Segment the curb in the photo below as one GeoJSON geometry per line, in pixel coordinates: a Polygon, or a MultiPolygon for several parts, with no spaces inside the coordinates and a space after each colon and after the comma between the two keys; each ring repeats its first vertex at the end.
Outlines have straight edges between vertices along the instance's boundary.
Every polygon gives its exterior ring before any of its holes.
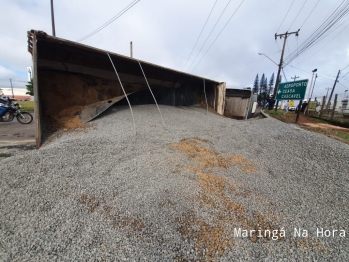
{"type": "Polygon", "coordinates": [[[263,111],[265,110],[262,110],[260,111],[262,115],[266,118],[270,118],[269,114],[267,114],[263,111]]]}

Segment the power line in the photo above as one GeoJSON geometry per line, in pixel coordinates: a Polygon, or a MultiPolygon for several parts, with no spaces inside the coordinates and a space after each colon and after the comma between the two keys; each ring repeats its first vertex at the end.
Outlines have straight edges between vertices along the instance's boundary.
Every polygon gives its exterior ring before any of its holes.
{"type": "Polygon", "coordinates": [[[226,27],[235,14],[239,9],[244,1],[244,0],[241,1],[241,2],[232,15],[222,29],[212,43],[201,58],[197,63],[193,69],[192,68],[192,72],[201,61],[203,58],[208,52],[215,42],[226,27]]]}
{"type": "Polygon", "coordinates": [[[339,82],[338,83],[344,87],[345,89],[349,89],[348,88],[344,86],[344,85],[339,82]]]}
{"type": "Polygon", "coordinates": [[[318,0],[318,1],[315,5],[314,7],[305,20],[300,27],[300,29],[301,29],[312,13],[320,1],[321,0],[318,0]]]}
{"type": "MultiPolygon", "coordinates": [[[[286,44],[288,49],[288,53],[290,54],[289,44],[286,44]]],[[[292,69],[294,74],[296,73],[294,71],[293,68],[292,69]]]]}
{"type": "MultiPolygon", "coordinates": [[[[343,31],[349,26],[349,24],[346,26],[336,35],[328,42],[314,53],[302,61],[300,62],[304,62],[305,61],[317,53],[323,48],[329,44],[331,42],[343,31]]],[[[337,29],[339,26],[336,28],[337,29]]]]}
{"type": "Polygon", "coordinates": [[[183,68],[184,71],[186,65],[190,58],[198,42],[199,38],[200,38],[205,27],[211,15],[218,0],[216,0],[213,6],[207,19],[206,20],[206,21],[196,41],[194,47],[193,47],[187,60],[185,63],[184,67],[183,68]]]}
{"type": "Polygon", "coordinates": [[[190,68],[193,64],[203,48],[207,41],[211,35],[216,26],[220,20],[225,11],[229,4],[230,4],[231,0],[229,0],[229,1],[225,7],[223,11],[216,22],[214,26],[207,37],[205,41],[201,47],[199,51],[192,62],[188,68],[189,71],[190,68]]]}
{"type": "MultiPolygon", "coordinates": [[[[305,51],[313,45],[316,40],[320,41],[320,37],[322,36],[332,28],[334,19],[333,16],[339,17],[338,16],[338,14],[335,14],[335,12],[340,6],[335,9],[335,10],[321,25],[321,26],[316,29],[312,34],[301,46],[301,51],[298,51],[298,54],[294,54],[293,52],[293,56],[296,55],[298,56],[301,53],[305,51]],[[325,25],[326,22],[329,21],[330,19],[330,22],[325,25]]],[[[339,20],[335,21],[336,22],[339,20]]]]}
{"type": "Polygon", "coordinates": [[[343,75],[340,79],[344,78],[344,76],[346,76],[349,72],[349,70],[347,73],[343,75]]]}
{"type": "MultiPolygon", "coordinates": [[[[289,66],[303,72],[307,74],[311,74],[309,75],[313,74],[309,72],[293,66],[291,65],[287,65],[289,66]]],[[[330,79],[332,78],[329,78],[317,75],[317,77],[327,79],[325,80],[333,81],[334,79],[335,78],[330,79]]]]}
{"type": "Polygon", "coordinates": [[[282,68],[282,72],[286,80],[287,83],[288,81],[286,75],[284,71],[284,68],[282,68]]]}
{"type": "Polygon", "coordinates": [[[345,3],[346,1],[347,0],[343,0],[342,2],[335,10],[311,35],[308,39],[301,44],[300,50],[296,51],[295,51],[289,56],[285,59],[285,65],[289,64],[291,61],[307,50],[316,43],[320,41],[334,30],[333,28],[339,21],[343,19],[348,15],[349,9],[349,2],[345,3]]]}
{"type": "Polygon", "coordinates": [[[116,15],[101,26],[89,34],[84,37],[83,37],[76,42],[80,42],[90,37],[100,31],[113,22],[120,17],[131,8],[141,0],[135,0],[116,15]]]}
{"type": "Polygon", "coordinates": [[[306,0],[300,10],[297,15],[292,22],[288,30],[290,30],[291,27],[299,15],[301,11],[302,11],[304,6],[308,0],[306,0]]]}
{"type": "Polygon", "coordinates": [[[349,65],[346,66],[346,67],[341,70],[342,71],[348,67],[349,65]]]}
{"type": "Polygon", "coordinates": [[[278,31],[282,25],[284,21],[292,6],[295,0],[293,0],[293,1],[290,6],[288,10],[281,23],[279,27],[276,31],[277,33],[278,31]]]}

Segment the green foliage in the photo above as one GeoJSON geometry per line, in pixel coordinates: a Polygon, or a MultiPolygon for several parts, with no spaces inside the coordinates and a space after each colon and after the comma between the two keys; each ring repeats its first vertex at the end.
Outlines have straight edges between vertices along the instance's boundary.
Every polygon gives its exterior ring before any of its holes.
{"type": "Polygon", "coordinates": [[[269,81],[268,90],[268,92],[267,92],[269,96],[273,91],[272,88],[274,84],[274,80],[275,76],[274,78],[274,73],[273,73],[269,81]]]}
{"type": "Polygon", "coordinates": [[[29,96],[34,96],[33,81],[33,79],[31,79],[26,86],[27,90],[26,94],[31,95],[29,96]]]}
{"type": "Polygon", "coordinates": [[[257,73],[254,83],[253,88],[252,92],[253,90],[253,93],[256,93],[254,94],[258,93],[259,89],[259,78],[257,73]]]}
{"type": "Polygon", "coordinates": [[[21,105],[21,109],[22,111],[26,111],[33,112],[34,110],[34,101],[21,101],[17,102],[21,105]]]}

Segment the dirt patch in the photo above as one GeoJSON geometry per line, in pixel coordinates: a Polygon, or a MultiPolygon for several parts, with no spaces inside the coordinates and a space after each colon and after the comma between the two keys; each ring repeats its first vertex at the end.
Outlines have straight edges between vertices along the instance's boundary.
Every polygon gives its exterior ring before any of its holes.
{"type": "MultiPolygon", "coordinates": [[[[301,113],[298,121],[298,125],[307,130],[325,135],[332,138],[347,144],[349,144],[349,128],[337,126],[335,123],[343,122],[343,123],[347,122],[343,119],[338,119],[332,120],[333,124],[329,123],[325,123],[325,120],[320,119],[307,116],[301,113]]],[[[296,114],[292,112],[289,112],[285,115],[283,110],[274,111],[276,110],[268,111],[270,110],[265,110],[270,116],[287,123],[296,123],[296,114]]]]}
{"type": "Polygon", "coordinates": [[[322,242],[316,239],[313,239],[309,237],[310,238],[305,238],[296,241],[296,247],[305,251],[313,250],[314,251],[317,253],[320,252],[327,252],[329,251],[322,242]]]}
{"type": "Polygon", "coordinates": [[[303,125],[315,128],[320,128],[327,129],[338,130],[349,134],[349,129],[347,128],[336,126],[328,124],[320,123],[316,123],[304,122],[303,125]]]}
{"type": "Polygon", "coordinates": [[[197,138],[189,138],[181,140],[181,142],[172,144],[172,148],[178,151],[183,154],[190,159],[194,161],[201,167],[207,169],[219,168],[220,169],[225,169],[229,168],[233,164],[237,164],[244,172],[251,173],[256,172],[255,166],[252,162],[245,158],[241,156],[225,157],[221,156],[217,151],[208,147],[210,143],[206,140],[202,140],[197,138]]]}
{"type": "Polygon", "coordinates": [[[121,229],[126,229],[137,232],[142,230],[146,228],[146,227],[142,220],[138,218],[135,218],[127,216],[122,216],[117,212],[112,212],[116,210],[115,209],[103,203],[103,201],[99,200],[94,196],[89,196],[85,194],[82,194],[79,199],[79,203],[83,205],[87,208],[88,212],[91,213],[95,212],[99,210],[104,216],[107,221],[114,227],[121,229]]]}
{"type": "Polygon", "coordinates": [[[195,240],[195,251],[197,254],[197,256],[208,261],[213,261],[217,257],[222,256],[225,250],[234,244],[234,240],[228,237],[225,232],[224,223],[218,223],[213,226],[206,223],[195,218],[194,212],[189,212],[188,214],[184,214],[181,218],[176,218],[176,222],[179,226],[178,229],[183,238],[188,242],[195,240]]]}
{"type": "Polygon", "coordinates": [[[88,211],[92,213],[96,211],[100,208],[100,203],[96,199],[94,196],[90,197],[86,195],[82,194],[80,197],[79,203],[85,205],[87,207],[88,211]]]}
{"type": "MultiPolygon", "coordinates": [[[[253,212],[238,202],[238,197],[240,193],[245,198],[254,192],[244,187],[240,191],[238,186],[229,181],[228,179],[213,173],[214,169],[226,169],[233,164],[238,165],[242,172],[249,173],[256,172],[256,167],[252,162],[241,156],[223,157],[215,150],[209,147],[213,143],[196,138],[183,139],[180,143],[172,143],[172,147],[193,161],[197,165],[187,165],[182,168],[192,172],[197,176],[197,180],[201,190],[198,197],[194,200],[200,203],[200,207],[211,210],[214,215],[214,222],[209,224],[197,218],[193,210],[176,219],[178,230],[184,240],[194,245],[197,255],[204,260],[212,261],[223,255],[223,253],[233,248],[235,244],[233,226],[238,227],[248,230],[254,230],[259,233],[260,237],[256,233],[248,237],[250,241],[255,242],[261,239],[270,240],[272,236],[269,232],[272,232],[279,228],[277,223],[273,218],[269,218],[255,211],[253,212]]],[[[276,235],[280,241],[284,239],[276,235]]]]}

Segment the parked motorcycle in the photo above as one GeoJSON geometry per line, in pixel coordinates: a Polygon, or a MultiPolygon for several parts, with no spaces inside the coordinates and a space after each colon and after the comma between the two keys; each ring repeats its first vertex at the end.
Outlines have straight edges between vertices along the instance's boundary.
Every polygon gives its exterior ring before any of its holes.
{"type": "Polygon", "coordinates": [[[21,107],[22,106],[17,103],[12,103],[12,101],[10,101],[9,105],[8,103],[8,108],[6,113],[0,118],[0,122],[10,122],[16,117],[18,122],[22,124],[29,124],[33,121],[33,117],[30,113],[26,112],[22,112],[20,109],[21,107]]]}

